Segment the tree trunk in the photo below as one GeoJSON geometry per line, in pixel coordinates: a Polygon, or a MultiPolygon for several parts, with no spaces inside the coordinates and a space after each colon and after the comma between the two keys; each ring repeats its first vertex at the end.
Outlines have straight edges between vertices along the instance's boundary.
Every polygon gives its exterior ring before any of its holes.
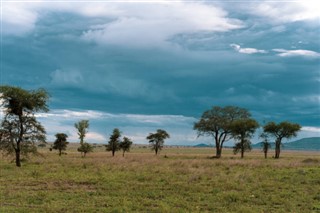
{"type": "Polygon", "coordinates": [[[218,134],[216,131],[215,137],[216,151],[216,156],[214,157],[219,158],[221,157],[221,147],[219,142],[220,142],[218,135],[218,134]]]}
{"type": "Polygon", "coordinates": [[[245,150],[244,145],[245,141],[243,136],[242,135],[241,144],[241,158],[245,157],[244,156],[244,152],[245,150]]]}
{"type": "Polygon", "coordinates": [[[158,153],[158,148],[156,146],[155,151],[156,156],[158,153]]]}
{"type": "Polygon", "coordinates": [[[123,156],[124,158],[125,151],[123,151],[123,156]]]}
{"type": "Polygon", "coordinates": [[[22,112],[20,116],[19,114],[20,129],[19,138],[17,142],[17,146],[15,150],[16,154],[16,165],[17,167],[21,167],[20,153],[21,149],[21,142],[23,141],[23,137],[24,129],[23,125],[22,112]]]}
{"type": "Polygon", "coordinates": [[[114,158],[115,153],[114,149],[113,151],[112,149],[112,155],[114,158]]]}
{"type": "Polygon", "coordinates": [[[216,146],[216,158],[220,158],[221,156],[221,151],[222,153],[221,146],[217,145],[219,146],[216,146]]]}
{"type": "Polygon", "coordinates": [[[20,156],[20,148],[19,146],[16,150],[15,148],[16,156],[16,165],[17,167],[21,167],[20,156]]]}
{"type": "Polygon", "coordinates": [[[277,160],[280,156],[280,148],[281,142],[276,142],[275,153],[275,157],[277,160]]]}
{"type": "Polygon", "coordinates": [[[278,157],[278,151],[276,147],[275,154],[275,159],[279,158],[278,157]]]}
{"type": "Polygon", "coordinates": [[[266,160],[267,158],[267,152],[265,150],[264,154],[266,160]]]}
{"type": "Polygon", "coordinates": [[[62,152],[62,150],[59,150],[59,156],[61,156],[62,152]]]}

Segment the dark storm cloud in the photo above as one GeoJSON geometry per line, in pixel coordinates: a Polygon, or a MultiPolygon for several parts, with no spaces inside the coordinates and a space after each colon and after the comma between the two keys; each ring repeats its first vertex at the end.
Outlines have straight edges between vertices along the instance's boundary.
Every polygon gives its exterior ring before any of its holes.
{"type": "MultiPolygon", "coordinates": [[[[214,105],[235,105],[248,108],[260,122],[274,120],[278,121],[287,120],[298,122],[319,134],[320,97],[319,76],[320,51],[318,38],[320,25],[315,21],[311,10],[299,12],[301,19],[289,14],[280,20],[275,14],[268,15],[243,9],[243,3],[225,4],[187,3],[183,2],[166,4],[98,4],[88,5],[83,3],[75,4],[33,4],[26,7],[20,3],[16,9],[27,18],[13,24],[5,15],[12,10],[9,3],[4,6],[4,30],[2,46],[2,83],[16,85],[29,89],[43,87],[51,93],[50,107],[54,110],[61,109],[78,111],[89,110],[113,114],[166,115],[182,115],[188,118],[188,128],[177,123],[167,123],[161,127],[166,126],[174,131],[180,143],[188,138],[179,136],[191,131],[193,122],[205,110],[214,105]],[[175,13],[156,13],[151,11],[166,11],[166,8],[175,13]],[[13,26],[23,25],[23,30],[15,31],[13,26]],[[194,9],[193,13],[188,12],[190,8],[194,9]]],[[[143,130],[139,137],[150,130],[147,123],[128,122],[127,131],[134,133],[138,126],[143,130]]],[[[103,126],[107,126],[106,122],[92,118],[96,138],[102,138],[103,126]]],[[[257,10],[262,11],[274,6],[271,2],[268,6],[257,4],[257,10]]],[[[291,11],[297,11],[296,7],[288,3],[291,11]]],[[[112,121],[114,125],[124,126],[121,122],[112,121]]],[[[284,9],[283,4],[277,5],[280,12],[284,9]]],[[[70,126],[74,121],[64,117],[70,126]]],[[[194,132],[190,138],[194,139],[194,132]]]]}

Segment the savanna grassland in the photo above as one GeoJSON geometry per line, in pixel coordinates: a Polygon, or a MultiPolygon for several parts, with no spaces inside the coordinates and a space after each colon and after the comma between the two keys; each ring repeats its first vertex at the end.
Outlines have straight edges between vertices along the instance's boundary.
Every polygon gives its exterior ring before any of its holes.
{"type": "Polygon", "coordinates": [[[115,157],[111,157],[111,153],[103,151],[102,146],[83,158],[72,147],[66,151],[69,154],[59,157],[56,151],[49,152],[47,148],[40,150],[43,156],[32,157],[19,168],[6,157],[1,157],[0,172],[0,212],[246,212],[320,212],[320,154],[316,152],[282,152],[280,159],[264,159],[263,154],[259,149],[245,154],[245,159],[240,159],[239,155],[233,155],[231,150],[224,150],[221,160],[209,158],[214,154],[215,150],[211,148],[166,148],[157,157],[147,148],[134,148],[122,158],[122,153],[117,152],[115,157]]]}

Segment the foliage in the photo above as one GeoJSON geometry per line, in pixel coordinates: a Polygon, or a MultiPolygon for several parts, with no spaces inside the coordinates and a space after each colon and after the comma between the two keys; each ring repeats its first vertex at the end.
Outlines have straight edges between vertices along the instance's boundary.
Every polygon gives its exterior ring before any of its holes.
{"type": "Polygon", "coordinates": [[[233,106],[228,106],[224,107],[214,106],[212,109],[205,111],[202,115],[199,121],[194,124],[194,129],[198,131],[198,136],[208,135],[213,137],[215,141],[216,153],[216,158],[220,158],[222,153],[223,143],[228,140],[232,138],[232,134],[231,127],[233,122],[237,120],[246,119],[250,118],[250,113],[245,109],[239,107],[233,106]]]}
{"type": "Polygon", "coordinates": [[[112,135],[110,137],[107,145],[106,146],[106,151],[110,151],[112,152],[112,156],[114,156],[116,151],[118,151],[120,148],[120,141],[121,133],[119,129],[117,128],[116,127],[113,131],[112,135]]]}
{"type": "Polygon", "coordinates": [[[275,139],[275,158],[279,158],[280,156],[280,148],[282,143],[282,139],[285,138],[289,139],[290,138],[295,137],[297,136],[297,132],[300,131],[301,127],[299,124],[287,122],[286,121],[278,124],[274,123],[276,122],[271,122],[267,123],[264,127],[264,133],[271,137],[274,137],[275,139]]]}
{"type": "Polygon", "coordinates": [[[158,129],[156,133],[149,133],[149,134],[146,139],[150,141],[149,142],[151,145],[151,149],[154,150],[156,155],[157,155],[160,150],[162,150],[164,142],[165,139],[170,138],[170,136],[165,130],[159,129],[158,129]]]}
{"type": "Polygon", "coordinates": [[[56,139],[52,147],[52,149],[60,150],[59,151],[59,156],[61,156],[62,152],[62,151],[66,150],[67,146],[69,142],[67,142],[67,138],[68,136],[66,134],[62,133],[58,133],[55,135],[56,139]]]}
{"type": "Polygon", "coordinates": [[[86,145],[84,139],[88,130],[87,130],[89,127],[89,120],[82,120],[74,124],[74,125],[78,132],[78,134],[80,141],[80,148],[79,146],[78,150],[84,158],[86,155],[86,153],[91,152],[92,152],[93,147],[91,147],[91,145],[86,143],[86,145]]]}
{"type": "Polygon", "coordinates": [[[84,139],[86,135],[86,133],[89,131],[87,130],[89,127],[89,120],[83,120],[79,121],[80,122],[74,124],[75,127],[78,131],[78,135],[80,140],[80,144],[84,143],[84,139]]]}
{"type": "Polygon", "coordinates": [[[260,138],[263,138],[263,140],[261,144],[262,148],[262,151],[264,152],[265,160],[267,157],[268,152],[271,147],[271,144],[268,140],[268,135],[264,133],[263,132],[260,136],[260,138]]]}
{"type": "Polygon", "coordinates": [[[255,131],[259,126],[259,124],[254,119],[250,119],[249,118],[245,119],[237,120],[233,122],[232,123],[230,127],[231,133],[234,139],[238,141],[235,145],[234,148],[234,152],[235,154],[239,152],[240,150],[242,159],[244,156],[244,152],[246,151],[250,151],[251,149],[251,143],[249,139],[252,138],[253,135],[255,131]]]}
{"type": "Polygon", "coordinates": [[[251,141],[247,139],[244,139],[240,141],[235,143],[235,145],[233,147],[233,153],[236,154],[240,152],[241,152],[241,158],[245,157],[244,156],[244,152],[246,152],[251,151],[252,147],[251,146],[251,141]]]}
{"type": "Polygon", "coordinates": [[[77,148],[78,152],[80,152],[84,154],[81,156],[85,157],[87,153],[93,152],[93,146],[90,144],[85,142],[83,143],[82,143],[78,149],[77,148]]]}
{"type": "Polygon", "coordinates": [[[34,90],[28,91],[18,87],[6,86],[0,86],[0,92],[2,101],[1,106],[4,107],[4,118],[1,123],[0,136],[0,149],[4,151],[8,154],[15,154],[16,166],[21,167],[21,155],[27,156],[30,153],[37,153],[36,143],[45,143],[46,138],[45,134],[46,134],[44,127],[36,120],[34,113],[39,112],[47,112],[48,110],[47,101],[49,97],[48,93],[43,89],[34,90]]]}
{"type": "Polygon", "coordinates": [[[124,155],[125,152],[129,152],[132,144],[133,143],[129,138],[125,137],[124,137],[122,141],[119,143],[119,147],[123,152],[123,157],[124,155]]]}

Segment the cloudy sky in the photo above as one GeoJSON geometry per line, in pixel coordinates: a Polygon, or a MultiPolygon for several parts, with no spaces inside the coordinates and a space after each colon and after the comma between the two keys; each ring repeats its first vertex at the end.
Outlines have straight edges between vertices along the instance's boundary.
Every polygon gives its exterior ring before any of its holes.
{"type": "Polygon", "coordinates": [[[285,120],[299,123],[304,127],[297,138],[316,136],[320,136],[320,1],[315,0],[287,1],[161,1],[157,0],[133,1],[8,1],[3,0],[1,4],[1,84],[15,85],[27,89],[45,88],[51,95],[49,113],[37,115],[48,131],[48,140],[53,140],[53,135],[58,132],[68,133],[70,141],[78,141],[73,124],[82,119],[90,119],[90,127],[87,141],[105,143],[114,128],[118,127],[127,136],[132,138],[135,143],[148,143],[145,139],[148,133],[160,128],[167,130],[171,136],[168,144],[185,144],[189,145],[213,141],[209,138],[197,138],[196,133],[192,128],[194,123],[204,111],[216,105],[221,106],[232,105],[247,108],[260,123],[271,121],[281,122],[285,120]]]}

